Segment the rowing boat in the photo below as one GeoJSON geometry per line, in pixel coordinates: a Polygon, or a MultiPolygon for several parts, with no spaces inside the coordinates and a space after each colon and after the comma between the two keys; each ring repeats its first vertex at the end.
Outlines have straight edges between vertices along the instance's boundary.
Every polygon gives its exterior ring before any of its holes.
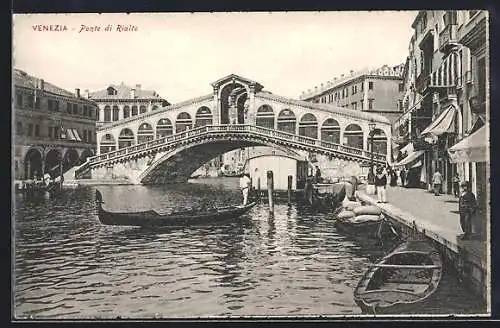
{"type": "Polygon", "coordinates": [[[103,200],[100,192],[96,189],[96,203],[98,211],[98,217],[100,222],[105,225],[134,226],[147,227],[174,226],[209,225],[227,221],[237,219],[257,204],[255,202],[245,205],[236,206],[238,205],[200,210],[188,210],[180,212],[174,212],[167,214],[160,214],[154,210],[135,212],[111,212],[104,210],[102,206],[103,200]]]}
{"type": "Polygon", "coordinates": [[[354,300],[364,313],[379,314],[391,314],[418,313],[419,309],[425,304],[438,288],[442,273],[442,264],[440,254],[425,240],[419,239],[415,240],[408,240],[398,246],[390,253],[375,264],[371,265],[358,284],[354,292],[354,300]]]}

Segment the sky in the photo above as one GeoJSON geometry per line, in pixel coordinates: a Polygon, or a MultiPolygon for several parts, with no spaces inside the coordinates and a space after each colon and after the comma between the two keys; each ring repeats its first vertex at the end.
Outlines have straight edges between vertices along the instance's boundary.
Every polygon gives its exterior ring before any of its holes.
{"type": "Polygon", "coordinates": [[[266,90],[285,97],[298,98],[300,93],[354,70],[380,67],[385,64],[393,66],[403,63],[408,55],[408,46],[413,31],[411,27],[417,11],[359,12],[283,12],[261,13],[169,13],[103,14],[33,14],[13,15],[13,66],[72,92],[76,88],[93,91],[104,89],[111,84],[125,83],[130,86],[141,84],[143,89],[153,90],[172,103],[212,93],[210,83],[232,73],[260,82],[266,90]],[[59,25],[60,31],[39,31],[39,25],[59,25]],[[118,25],[129,27],[129,31],[117,31],[118,25]]]}

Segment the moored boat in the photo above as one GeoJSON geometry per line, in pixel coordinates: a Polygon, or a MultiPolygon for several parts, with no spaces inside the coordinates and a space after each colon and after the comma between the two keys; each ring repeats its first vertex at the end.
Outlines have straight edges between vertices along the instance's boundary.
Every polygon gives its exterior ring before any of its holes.
{"type": "Polygon", "coordinates": [[[96,189],[96,200],[99,220],[102,224],[111,225],[149,227],[174,226],[207,225],[223,222],[238,218],[255,206],[255,202],[245,205],[238,205],[223,207],[196,210],[196,209],[177,212],[172,212],[168,214],[161,214],[153,210],[134,212],[111,212],[104,210],[102,206],[103,200],[100,192],[96,189]]]}
{"type": "Polygon", "coordinates": [[[426,240],[418,239],[414,240],[408,240],[398,246],[391,252],[377,263],[372,265],[360,280],[354,292],[354,300],[364,313],[379,314],[395,314],[418,313],[419,309],[436,291],[440,283],[442,272],[442,264],[440,254],[426,240]]]}
{"type": "Polygon", "coordinates": [[[383,215],[362,215],[348,218],[339,218],[335,221],[335,225],[338,230],[351,234],[373,238],[377,237],[377,233],[379,230],[380,225],[385,221],[383,215]]]}
{"type": "Polygon", "coordinates": [[[342,203],[346,195],[346,191],[343,186],[339,189],[335,188],[334,184],[320,184],[306,183],[306,187],[304,191],[306,200],[312,207],[319,209],[335,209],[339,207],[342,203]]]}

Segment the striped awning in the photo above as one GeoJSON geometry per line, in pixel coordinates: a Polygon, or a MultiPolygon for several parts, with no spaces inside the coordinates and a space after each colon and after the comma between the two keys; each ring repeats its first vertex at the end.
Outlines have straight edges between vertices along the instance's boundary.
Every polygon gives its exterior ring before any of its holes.
{"type": "Polygon", "coordinates": [[[68,128],[66,131],[67,136],[69,140],[74,141],[82,141],[82,140],[79,135],[77,130],[76,129],[68,128]]]}
{"type": "Polygon", "coordinates": [[[461,63],[459,54],[456,52],[452,52],[445,58],[439,68],[435,72],[431,73],[430,83],[430,87],[449,87],[456,86],[458,79],[461,75],[461,63]]]}
{"type": "MultiPolygon", "coordinates": [[[[395,164],[394,163],[394,167],[403,167],[407,165],[412,164],[421,157],[424,153],[424,151],[423,150],[420,150],[412,152],[411,153],[399,162],[395,164]]],[[[413,165],[410,167],[416,167],[420,165],[418,165],[413,165]]]]}
{"type": "Polygon", "coordinates": [[[421,137],[430,136],[436,137],[441,135],[444,133],[449,133],[454,132],[454,123],[455,115],[457,110],[455,106],[451,105],[449,107],[442,111],[438,117],[423,131],[420,135],[421,137]]]}

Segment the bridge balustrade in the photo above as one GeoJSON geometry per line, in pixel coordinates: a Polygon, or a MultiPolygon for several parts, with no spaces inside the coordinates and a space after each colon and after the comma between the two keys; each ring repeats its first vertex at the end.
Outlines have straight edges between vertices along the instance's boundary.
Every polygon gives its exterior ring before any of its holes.
{"type": "MultiPolygon", "coordinates": [[[[236,124],[238,125],[208,125],[160,138],[152,141],[148,141],[143,143],[89,158],[89,163],[100,161],[135,152],[153,148],[162,145],[167,144],[195,136],[206,134],[212,132],[244,131],[251,132],[274,137],[286,140],[290,140],[307,145],[316,146],[339,151],[369,158],[372,154],[368,151],[330,142],[324,141],[314,138],[294,134],[282,131],[267,128],[259,126],[236,124]]],[[[373,158],[379,161],[385,161],[386,157],[384,154],[374,153],[373,158]]]]}

